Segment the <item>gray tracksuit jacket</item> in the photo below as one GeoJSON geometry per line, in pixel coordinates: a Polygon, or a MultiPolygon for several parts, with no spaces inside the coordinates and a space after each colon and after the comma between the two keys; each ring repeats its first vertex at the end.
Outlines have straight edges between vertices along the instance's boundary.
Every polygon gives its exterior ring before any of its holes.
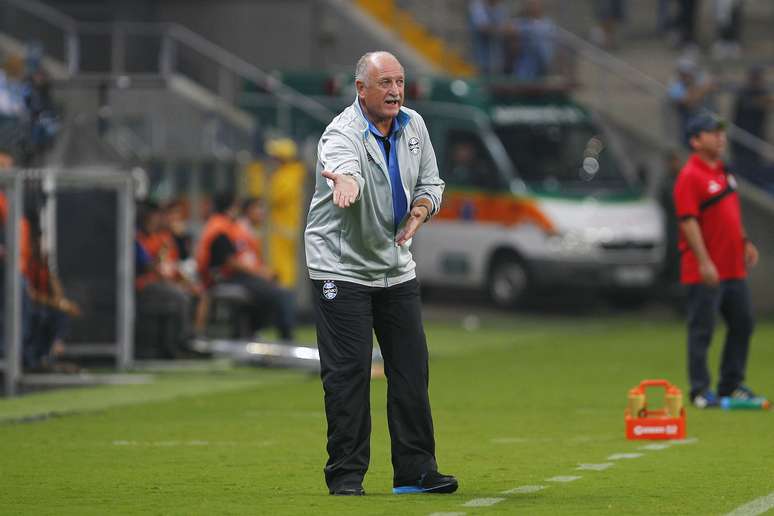
{"type": "MultiPolygon", "coordinates": [[[[398,248],[395,243],[396,234],[389,172],[379,143],[369,129],[367,121],[356,98],[354,103],[332,120],[319,141],[315,191],[310,206],[305,233],[306,257],[310,278],[318,280],[338,280],[379,287],[390,286],[415,278],[415,265],[409,248],[410,242],[398,248]],[[359,198],[348,208],[339,208],[332,203],[333,183],[320,175],[323,170],[350,175],[356,179],[360,187],[359,198]]],[[[396,152],[404,190],[409,208],[420,196],[429,199],[432,204],[431,217],[440,209],[444,182],[440,179],[435,155],[424,120],[418,113],[403,106],[398,116],[402,127],[396,135],[396,152]]],[[[398,226],[398,232],[404,224],[404,219],[398,226]]]]}

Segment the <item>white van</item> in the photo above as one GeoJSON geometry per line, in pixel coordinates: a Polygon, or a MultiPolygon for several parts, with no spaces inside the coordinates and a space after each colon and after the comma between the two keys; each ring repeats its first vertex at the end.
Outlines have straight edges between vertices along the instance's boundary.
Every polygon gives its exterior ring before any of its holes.
{"type": "Polygon", "coordinates": [[[565,99],[561,102],[497,105],[488,110],[470,106],[416,103],[416,109],[425,116],[437,154],[442,178],[447,182],[442,211],[416,235],[413,245],[418,275],[424,286],[484,288],[493,302],[501,307],[519,303],[529,291],[557,287],[593,287],[615,292],[632,291],[644,292],[655,283],[665,255],[664,215],[657,202],[641,192],[634,169],[616,144],[615,139],[581,107],[565,99]]]}

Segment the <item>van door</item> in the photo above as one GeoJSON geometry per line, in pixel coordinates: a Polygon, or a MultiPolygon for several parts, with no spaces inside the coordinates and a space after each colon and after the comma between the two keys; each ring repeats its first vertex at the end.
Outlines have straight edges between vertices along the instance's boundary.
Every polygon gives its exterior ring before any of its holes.
{"type": "Polygon", "coordinates": [[[480,287],[484,282],[489,251],[497,237],[495,233],[479,223],[487,206],[487,199],[493,196],[510,195],[510,183],[495,162],[478,132],[471,128],[450,124],[439,136],[441,153],[438,157],[441,178],[446,182],[442,208],[431,223],[421,229],[416,236],[413,250],[416,254],[418,275],[423,283],[440,286],[480,287]]]}

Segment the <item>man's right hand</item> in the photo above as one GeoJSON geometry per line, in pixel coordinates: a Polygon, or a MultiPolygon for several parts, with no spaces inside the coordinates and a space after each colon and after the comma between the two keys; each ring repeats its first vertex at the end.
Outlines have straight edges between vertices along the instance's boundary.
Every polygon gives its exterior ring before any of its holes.
{"type": "Polygon", "coordinates": [[[356,180],[351,175],[339,174],[328,171],[323,171],[322,176],[333,181],[334,185],[333,192],[333,203],[340,208],[347,208],[355,202],[359,193],[359,186],[356,180]]]}
{"type": "Polygon", "coordinates": [[[699,272],[701,276],[703,283],[708,286],[713,287],[717,286],[719,283],[719,275],[717,270],[714,264],[711,260],[707,260],[699,263],[699,272]]]}

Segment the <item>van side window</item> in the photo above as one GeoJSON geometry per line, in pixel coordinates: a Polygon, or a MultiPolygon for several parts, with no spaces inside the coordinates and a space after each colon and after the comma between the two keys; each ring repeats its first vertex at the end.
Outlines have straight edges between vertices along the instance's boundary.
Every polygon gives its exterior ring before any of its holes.
{"type": "Polygon", "coordinates": [[[500,190],[505,186],[503,180],[500,176],[495,164],[479,136],[473,132],[460,130],[451,130],[448,134],[444,161],[445,165],[441,172],[442,179],[450,186],[491,190],[500,190]]]}

